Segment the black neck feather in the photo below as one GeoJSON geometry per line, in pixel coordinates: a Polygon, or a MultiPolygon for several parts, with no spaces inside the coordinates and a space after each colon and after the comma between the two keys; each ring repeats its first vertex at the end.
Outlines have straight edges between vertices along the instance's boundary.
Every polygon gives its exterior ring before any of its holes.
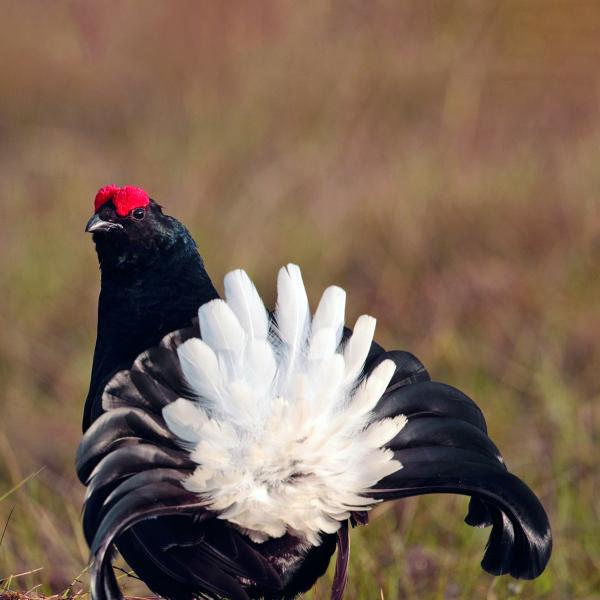
{"type": "Polygon", "coordinates": [[[219,296],[209,277],[193,240],[186,231],[179,242],[155,255],[147,256],[143,263],[137,262],[118,266],[101,260],[102,277],[98,311],[98,327],[90,387],[84,412],[83,425],[84,431],[101,412],[101,392],[111,375],[119,370],[129,368],[140,353],[159,342],[167,333],[189,325],[200,305],[219,296]]]}

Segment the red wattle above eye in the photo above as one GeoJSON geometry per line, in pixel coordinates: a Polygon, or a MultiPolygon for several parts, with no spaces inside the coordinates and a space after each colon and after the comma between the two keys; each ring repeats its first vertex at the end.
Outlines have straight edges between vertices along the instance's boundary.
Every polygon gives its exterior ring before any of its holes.
{"type": "Polygon", "coordinates": [[[112,200],[117,215],[123,217],[127,215],[133,210],[137,208],[145,208],[149,203],[149,196],[143,189],[130,186],[126,186],[119,188],[114,185],[108,185],[100,189],[96,195],[94,206],[96,213],[108,202],[112,200]]]}
{"type": "Polygon", "coordinates": [[[94,207],[95,212],[98,212],[102,206],[111,200],[114,196],[118,189],[117,185],[108,185],[101,188],[100,189],[95,196],[94,207]]]}

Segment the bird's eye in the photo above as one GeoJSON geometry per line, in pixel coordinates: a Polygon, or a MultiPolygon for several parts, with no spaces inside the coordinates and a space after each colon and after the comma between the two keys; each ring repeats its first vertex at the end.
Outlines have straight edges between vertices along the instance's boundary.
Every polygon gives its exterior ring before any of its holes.
{"type": "Polygon", "coordinates": [[[137,208],[132,211],[132,215],[135,219],[140,220],[144,218],[145,214],[145,209],[143,208],[137,208]]]}

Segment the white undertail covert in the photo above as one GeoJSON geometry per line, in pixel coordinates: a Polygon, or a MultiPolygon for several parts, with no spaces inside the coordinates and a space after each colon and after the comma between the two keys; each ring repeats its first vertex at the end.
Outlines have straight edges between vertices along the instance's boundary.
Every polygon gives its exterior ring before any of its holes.
{"type": "Polygon", "coordinates": [[[325,290],[312,320],[300,269],[291,263],[280,270],[277,283],[278,300],[272,320],[246,272],[237,270],[225,275],[225,300],[216,299],[199,308],[200,339],[192,338],[179,347],[178,354],[186,380],[196,396],[195,400],[180,398],[162,409],[168,427],[188,450],[198,466],[184,484],[187,489],[199,494],[220,517],[238,526],[257,543],[289,533],[319,545],[321,533],[334,533],[353,511],[369,510],[375,502],[363,494],[379,481],[402,467],[385,446],[398,434],[406,422],[405,416],[373,421],[371,412],[388,386],[396,366],[386,359],[364,380],[362,370],[373,339],[376,319],[365,315],[358,318],[352,335],[342,344],[346,293],[335,285],[325,290]]]}

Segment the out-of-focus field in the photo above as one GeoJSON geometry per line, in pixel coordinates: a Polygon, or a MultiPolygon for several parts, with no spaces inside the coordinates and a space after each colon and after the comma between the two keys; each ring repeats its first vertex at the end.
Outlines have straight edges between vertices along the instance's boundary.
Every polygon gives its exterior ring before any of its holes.
{"type": "MultiPolygon", "coordinates": [[[[289,260],[301,264],[313,303],[325,285],[336,281],[349,291],[349,321],[365,311],[379,317],[378,338],[385,345],[409,349],[423,360],[434,377],[463,389],[482,405],[491,433],[510,466],[538,492],[551,516],[556,548],[546,573],[533,583],[490,577],[478,567],[488,533],[464,526],[466,498],[439,496],[410,500],[376,510],[369,528],[354,532],[348,599],[600,598],[600,273],[600,3],[593,0],[243,2],[46,2],[29,0],[0,2],[0,273],[0,588],[62,594],[87,565],[87,550],[78,522],[83,493],[72,469],[94,343],[98,272],[91,239],[82,233],[96,189],[105,183],[138,184],[191,227],[218,287],[226,271],[243,265],[258,282],[265,298],[272,304],[276,269],[289,260]]],[[[309,598],[327,598],[327,580],[309,598]]],[[[84,573],[73,590],[87,589],[84,573]]],[[[130,593],[141,588],[126,580],[130,593]]]]}

